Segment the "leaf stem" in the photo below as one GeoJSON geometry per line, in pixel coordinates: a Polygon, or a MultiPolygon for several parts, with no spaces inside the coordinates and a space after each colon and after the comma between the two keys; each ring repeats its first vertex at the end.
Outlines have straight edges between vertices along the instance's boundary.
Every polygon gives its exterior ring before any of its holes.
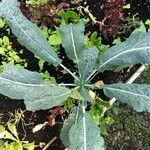
{"type": "MultiPolygon", "coordinates": [[[[73,47],[74,53],[76,60],[78,66],[79,64],[79,60],[77,54],[76,46],[75,45],[73,31],[73,27],[71,25],[71,38],[73,47]]],[[[81,79],[81,75],[79,71],[79,75],[81,79]]]]}
{"type": "Polygon", "coordinates": [[[80,101],[78,101],[78,105],[76,117],[75,123],[77,123],[79,115],[80,107],[80,101]]]}
{"type": "Polygon", "coordinates": [[[90,74],[86,80],[86,83],[89,83],[97,74],[98,73],[97,70],[94,70],[91,74],[91,76],[90,74]]]}
{"type": "Polygon", "coordinates": [[[77,85],[75,84],[67,84],[61,83],[57,85],[62,86],[73,86],[73,87],[77,85]]]}
{"type": "Polygon", "coordinates": [[[77,57],[76,49],[74,41],[73,32],[72,25],[71,28],[71,39],[73,47],[74,53],[77,63],[78,64],[79,64],[78,55],[77,57]]]}
{"type": "Polygon", "coordinates": [[[86,124],[85,111],[85,96],[86,98],[85,94],[86,96],[85,90],[83,90],[83,94],[82,105],[83,119],[83,131],[84,145],[84,150],[87,150],[87,141],[86,136],[87,138],[86,133],[86,124]]]}
{"type": "Polygon", "coordinates": [[[103,85],[100,86],[95,84],[86,84],[83,86],[93,89],[102,89],[103,87],[103,85]]]}
{"type": "Polygon", "coordinates": [[[78,77],[75,75],[67,68],[62,64],[59,65],[63,68],[65,69],[63,70],[66,70],[71,76],[72,74],[72,77],[78,81],[80,81],[78,77]]]}
{"type": "Polygon", "coordinates": [[[84,137],[83,135],[84,139],[84,150],[88,150],[87,149],[86,143],[87,145],[86,140],[86,126],[85,113],[85,106],[84,101],[83,99],[83,104],[82,108],[83,114],[83,127],[84,137]]]}

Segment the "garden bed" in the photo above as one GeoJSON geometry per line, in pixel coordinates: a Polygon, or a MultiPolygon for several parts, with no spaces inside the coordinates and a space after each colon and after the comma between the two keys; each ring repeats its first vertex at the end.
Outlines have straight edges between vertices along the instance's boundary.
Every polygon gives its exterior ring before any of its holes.
{"type": "MultiPolygon", "coordinates": [[[[122,41],[129,36],[132,31],[140,25],[139,20],[146,21],[150,13],[149,6],[149,2],[143,1],[136,2],[129,0],[125,2],[132,5],[129,9],[124,9],[124,19],[130,17],[132,21],[134,15],[138,12],[138,17],[136,21],[134,19],[135,26],[129,26],[128,28],[124,28],[120,27],[120,23],[116,28],[111,27],[109,23],[101,28],[97,23],[94,23],[91,17],[96,17],[96,20],[101,21],[104,19],[106,14],[102,8],[102,6],[108,8],[108,6],[103,6],[105,2],[100,3],[96,0],[92,1],[89,0],[85,3],[79,0],[80,1],[67,2],[69,1],[58,1],[54,2],[54,6],[52,14],[43,14],[43,16],[38,17],[38,13],[34,12],[37,16],[31,16],[31,13],[34,9],[37,10],[45,9],[45,11],[49,11],[49,6],[52,4],[48,4],[41,8],[35,8],[30,4],[27,8],[25,5],[25,0],[20,0],[21,5],[21,9],[25,16],[33,22],[37,23],[39,27],[43,24],[48,26],[49,28],[56,29],[53,27],[59,25],[59,22],[60,16],[54,13],[56,10],[54,9],[60,9],[59,11],[67,10],[68,9],[75,10],[77,13],[81,12],[75,9],[81,5],[85,8],[89,6],[88,12],[87,9],[83,9],[81,13],[82,19],[85,14],[85,19],[90,18],[90,20],[86,27],[85,32],[90,34],[96,31],[98,35],[101,35],[102,39],[101,45],[106,48],[108,45],[113,46],[113,40],[118,38],[119,36],[122,41]],[[109,29],[115,30],[115,33],[110,31],[109,29]],[[51,21],[54,25],[49,25],[51,21]],[[91,13],[89,16],[89,9],[91,13]]],[[[17,125],[17,130],[19,134],[20,139],[25,138],[26,141],[33,142],[37,145],[41,143],[49,144],[47,150],[64,150],[65,147],[60,138],[60,133],[63,126],[64,121],[68,116],[68,111],[63,112],[63,114],[57,116],[53,126],[47,125],[35,133],[31,132],[36,125],[42,124],[45,122],[49,121],[49,116],[51,115],[50,110],[41,110],[33,112],[27,110],[23,100],[12,100],[7,97],[0,95],[0,102],[1,124],[6,125],[9,121],[13,122],[20,114],[21,117],[17,125]]],[[[114,122],[109,124],[105,123],[106,132],[103,136],[106,141],[106,149],[115,150],[119,149],[130,150],[146,150],[150,148],[150,140],[149,142],[150,131],[149,127],[150,121],[150,115],[144,112],[139,114],[133,110],[125,104],[121,104],[117,102],[114,107],[107,112],[105,114],[105,118],[110,117],[114,122]],[[112,111],[113,108],[117,108],[117,112],[112,111]]],[[[73,83],[74,79],[60,67],[56,68],[48,63],[44,62],[44,65],[40,66],[39,64],[39,59],[34,57],[35,56],[24,47],[19,44],[17,40],[12,33],[8,34],[9,27],[5,26],[7,27],[0,29],[1,37],[8,36],[8,37],[12,43],[12,48],[18,51],[19,55],[20,58],[25,60],[25,62],[21,62],[22,65],[27,64],[25,67],[31,71],[38,71],[43,73],[47,70],[50,74],[50,77],[54,77],[57,83],[73,83]],[[24,53],[19,53],[19,52],[22,48],[24,53]]],[[[109,84],[121,82],[126,82],[136,70],[142,65],[138,64],[133,66],[124,68],[123,70],[118,72],[106,71],[102,73],[97,74],[92,81],[92,84],[102,80],[105,84],[109,84]]],[[[64,50],[60,44],[60,51],[58,51],[59,57],[63,59],[63,64],[69,69],[75,73],[76,69],[74,63],[67,56],[64,50]]],[[[101,90],[95,90],[96,94],[102,98],[107,102],[109,100],[104,94],[101,90]]],[[[41,148],[38,146],[34,150],[39,150],[43,148],[41,148]]],[[[144,83],[143,78],[137,81],[144,83]]],[[[1,57],[1,64],[4,60],[1,57]]],[[[49,124],[53,123],[52,120],[49,124]]],[[[56,108],[52,108],[53,111],[56,108]]],[[[146,76],[148,76],[148,72],[146,76]]]]}

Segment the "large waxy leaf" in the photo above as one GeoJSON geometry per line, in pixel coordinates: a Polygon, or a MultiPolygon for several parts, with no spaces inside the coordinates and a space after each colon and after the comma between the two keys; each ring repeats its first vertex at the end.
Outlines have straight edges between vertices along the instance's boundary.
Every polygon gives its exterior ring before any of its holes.
{"type": "Polygon", "coordinates": [[[17,0],[2,0],[2,2],[0,4],[0,17],[2,17],[6,20],[15,36],[17,37],[20,43],[37,56],[41,57],[42,59],[54,64],[55,65],[57,65],[61,63],[61,61],[57,56],[57,55],[53,50],[52,48],[48,43],[42,34],[41,30],[34,24],[31,23],[28,19],[24,17],[19,8],[19,4],[17,0]]]}
{"type": "Polygon", "coordinates": [[[71,93],[72,92],[68,89],[64,87],[58,86],[53,86],[48,82],[44,81],[39,73],[33,72],[27,70],[22,68],[17,68],[9,65],[5,65],[7,66],[4,66],[4,71],[1,75],[0,73],[0,93],[9,97],[12,99],[24,99],[28,110],[32,110],[33,111],[41,109],[47,109],[57,105],[63,104],[61,103],[68,98],[71,93]]]}
{"type": "Polygon", "coordinates": [[[62,129],[60,135],[60,136],[61,139],[67,148],[69,145],[69,132],[71,127],[75,124],[76,118],[78,112],[78,108],[73,108],[73,109],[69,116],[65,121],[62,129]]]}
{"type": "Polygon", "coordinates": [[[47,81],[47,83],[45,82],[44,81],[40,74],[35,72],[31,72],[25,69],[21,68],[17,68],[13,66],[9,65],[4,65],[4,69],[3,73],[0,74],[0,93],[9,97],[13,99],[23,99],[26,93],[30,91],[27,91],[31,88],[37,88],[41,87],[45,88],[51,86],[47,81]]]}
{"type": "Polygon", "coordinates": [[[64,87],[58,86],[51,86],[53,87],[44,88],[40,88],[31,90],[28,94],[25,95],[25,102],[26,106],[28,109],[29,110],[33,111],[43,109],[43,110],[46,109],[52,108],[52,107],[60,105],[70,96],[71,92],[72,91],[64,87]]]}
{"type": "Polygon", "coordinates": [[[74,124],[71,128],[69,132],[69,138],[70,144],[68,148],[70,150],[104,150],[104,141],[102,137],[100,135],[100,130],[98,126],[93,123],[91,118],[89,114],[86,113],[85,116],[85,125],[86,125],[85,129],[86,133],[86,138],[84,135],[84,128],[83,119],[82,115],[81,118],[80,116],[78,122],[74,124]]]}
{"type": "Polygon", "coordinates": [[[118,66],[120,65],[124,65],[142,63],[150,63],[150,33],[136,33],[138,34],[134,34],[128,38],[125,42],[123,42],[120,44],[112,47],[108,49],[100,59],[100,64],[98,67],[98,71],[102,71],[107,70],[114,69],[118,66]]]}
{"type": "Polygon", "coordinates": [[[109,97],[115,97],[115,98],[123,103],[125,103],[134,108],[134,110],[139,111],[137,112],[146,111],[150,112],[150,85],[144,84],[129,84],[117,83],[119,84],[105,85],[104,88],[104,93],[109,97]]]}
{"type": "Polygon", "coordinates": [[[84,44],[84,25],[81,23],[73,25],[62,25],[61,24],[60,29],[62,36],[62,44],[65,49],[65,51],[67,55],[71,60],[75,60],[76,64],[77,63],[79,62],[79,58],[83,50],[85,49],[84,44]]]}
{"type": "Polygon", "coordinates": [[[96,47],[93,47],[93,48],[86,50],[83,51],[83,57],[80,63],[79,64],[79,71],[81,75],[81,79],[84,81],[86,81],[87,77],[95,70],[96,64],[95,66],[97,57],[99,51],[98,50],[96,47]]]}

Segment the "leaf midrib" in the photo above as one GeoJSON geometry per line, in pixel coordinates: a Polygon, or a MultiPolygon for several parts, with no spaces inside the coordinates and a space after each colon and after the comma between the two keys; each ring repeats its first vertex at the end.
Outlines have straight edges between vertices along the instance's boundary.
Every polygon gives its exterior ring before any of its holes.
{"type": "Polygon", "coordinates": [[[19,85],[26,86],[32,87],[30,86],[37,87],[46,87],[51,85],[47,84],[30,84],[16,81],[13,81],[9,79],[3,78],[5,77],[0,77],[0,80],[4,80],[8,82],[10,82],[11,85],[14,84],[18,85],[17,84],[19,85]]]}
{"type": "Polygon", "coordinates": [[[71,33],[71,39],[74,53],[77,63],[78,65],[79,63],[79,59],[78,59],[76,47],[74,41],[73,28],[73,26],[71,26],[71,30],[70,35],[71,33]]]}
{"type": "Polygon", "coordinates": [[[146,47],[139,48],[135,48],[128,50],[122,52],[112,57],[108,60],[106,61],[101,65],[100,66],[98,69],[98,70],[104,66],[112,60],[118,57],[123,54],[134,51],[136,51],[144,49],[149,49],[150,47],[150,46],[146,46],[146,47]]]}
{"type": "Polygon", "coordinates": [[[59,64],[60,64],[55,58],[50,55],[48,55],[50,54],[46,52],[48,51],[43,50],[43,49],[40,45],[36,43],[36,41],[31,38],[30,35],[25,32],[25,31],[19,24],[13,15],[11,13],[11,15],[13,19],[21,30],[23,31],[26,36],[38,46],[41,50],[42,51],[46,54],[54,61],[59,64]]]}
{"type": "MultiPolygon", "coordinates": [[[[55,96],[46,96],[50,98],[48,99],[54,99],[59,98],[63,96],[72,92],[73,91],[77,90],[79,87],[77,87],[72,90],[70,90],[62,94],[55,96]]],[[[31,103],[40,102],[38,101],[40,100],[35,100],[33,101],[29,102],[31,103]]],[[[36,99],[39,99],[37,96],[36,99]]],[[[42,98],[43,98],[43,97],[42,96],[42,98]]]]}
{"type": "Polygon", "coordinates": [[[84,96],[83,99],[83,104],[82,108],[83,112],[83,132],[84,146],[84,150],[87,150],[87,138],[86,140],[87,136],[86,138],[87,134],[86,131],[87,133],[86,122],[85,111],[85,107],[84,103],[86,96],[85,97],[86,93],[85,88],[82,88],[84,96]]]}
{"type": "Polygon", "coordinates": [[[116,88],[106,87],[106,89],[115,90],[116,91],[120,91],[117,93],[121,92],[130,94],[136,96],[148,98],[150,99],[150,96],[148,96],[140,94],[133,92],[128,91],[116,88]]]}
{"type": "MultiPolygon", "coordinates": [[[[42,102],[44,97],[48,97],[49,100],[53,100],[59,98],[68,94],[72,92],[71,90],[69,91],[68,91],[62,94],[54,96],[49,96],[51,95],[43,96],[42,98],[42,102]]],[[[41,97],[36,97],[37,100],[32,101],[29,103],[33,103],[38,102],[41,100],[39,98],[41,97]]],[[[59,100],[58,99],[58,101],[59,101],[59,100]]]]}

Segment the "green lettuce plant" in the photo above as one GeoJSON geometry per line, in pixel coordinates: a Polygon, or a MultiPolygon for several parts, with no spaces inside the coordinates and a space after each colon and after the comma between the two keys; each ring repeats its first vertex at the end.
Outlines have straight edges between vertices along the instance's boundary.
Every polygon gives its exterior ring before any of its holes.
{"type": "Polygon", "coordinates": [[[1,17],[0,19],[0,28],[3,28],[5,26],[5,22],[1,17]]]}
{"type": "Polygon", "coordinates": [[[34,143],[35,142],[31,143],[27,142],[29,141],[22,141],[20,140],[17,132],[16,125],[13,123],[8,123],[7,125],[7,129],[5,126],[1,125],[0,126],[0,138],[6,141],[4,142],[5,141],[0,141],[0,149],[3,150],[24,150],[22,149],[30,150],[34,150],[35,146],[36,147],[34,143]],[[11,141],[13,142],[10,142],[11,141]]]}
{"type": "Polygon", "coordinates": [[[27,64],[25,60],[26,59],[21,59],[19,55],[20,54],[22,53],[22,50],[18,51],[18,52],[12,48],[12,44],[8,37],[6,36],[2,36],[0,39],[0,55],[1,59],[0,68],[0,72],[2,69],[4,64],[10,64],[18,66],[22,66],[21,65],[25,67],[27,66],[27,64]]]}
{"type": "Polygon", "coordinates": [[[48,2],[48,0],[26,0],[26,4],[33,5],[41,5],[49,3],[48,2]]]}
{"type": "Polygon", "coordinates": [[[44,80],[38,72],[32,72],[22,68],[17,68],[10,65],[4,65],[4,71],[0,75],[0,93],[9,97],[12,99],[23,99],[27,109],[31,111],[34,111],[42,109],[48,109],[55,106],[60,105],[75,91],[80,92],[80,100],[78,100],[78,106],[73,108],[68,118],[65,122],[61,134],[61,139],[69,150],[102,150],[105,148],[103,139],[100,135],[99,128],[96,124],[94,124],[88,111],[86,111],[87,104],[91,103],[91,98],[89,95],[89,89],[102,88],[107,97],[116,97],[121,103],[126,103],[138,112],[145,111],[150,112],[150,85],[146,84],[127,84],[121,83],[99,86],[95,84],[89,84],[98,72],[102,72],[106,70],[112,70],[121,65],[128,65],[140,63],[145,64],[150,64],[150,34],[145,32],[141,32],[131,35],[126,41],[119,44],[108,49],[103,55],[99,55],[99,50],[95,47],[87,49],[85,48],[84,35],[84,25],[80,23],[73,25],[61,25],[60,28],[62,39],[62,44],[68,57],[73,60],[78,71],[74,73],[63,65],[61,60],[43,36],[40,29],[25,18],[22,14],[19,8],[19,3],[15,0],[3,0],[0,4],[0,17],[4,18],[10,27],[15,36],[18,38],[19,42],[37,56],[46,61],[53,64],[55,67],[60,66],[74,78],[74,83],[63,84],[65,83],[57,84],[52,84],[49,82],[44,80]]]}

